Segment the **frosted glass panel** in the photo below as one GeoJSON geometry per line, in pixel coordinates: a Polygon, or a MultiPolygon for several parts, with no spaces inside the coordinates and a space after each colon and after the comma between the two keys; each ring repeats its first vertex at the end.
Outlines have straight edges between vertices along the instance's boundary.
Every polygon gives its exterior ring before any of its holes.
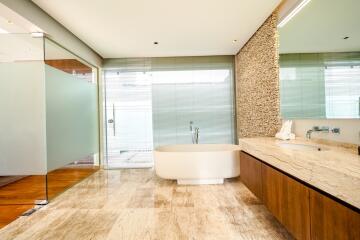
{"type": "Polygon", "coordinates": [[[43,56],[43,39],[39,38],[33,38],[28,34],[0,34],[0,107],[1,111],[0,126],[0,176],[23,175],[35,175],[46,174],[46,149],[45,116],[45,94],[44,90],[45,84],[43,56]]]}
{"type": "Polygon", "coordinates": [[[48,171],[58,168],[91,154],[98,152],[98,137],[97,114],[97,86],[88,82],[79,80],[77,77],[55,68],[46,65],[45,69],[46,73],[46,115],[47,147],[48,171]]]}
{"type": "Polygon", "coordinates": [[[1,91],[0,98],[0,107],[3,114],[0,119],[0,150],[1,154],[0,161],[0,175],[27,175],[46,174],[46,155],[45,118],[44,69],[44,65],[42,61],[34,61],[30,62],[22,62],[0,63],[0,77],[1,75],[0,86],[1,91]]]}
{"type": "Polygon", "coordinates": [[[11,220],[11,215],[17,212],[20,214],[19,209],[23,211],[32,208],[36,200],[42,200],[46,199],[46,175],[47,171],[46,152],[45,85],[45,74],[43,58],[44,54],[42,38],[32,38],[30,34],[0,34],[0,107],[1,111],[0,124],[0,202],[1,208],[0,213],[1,221],[0,226],[11,220]],[[10,214],[5,214],[5,219],[3,213],[12,213],[10,214]]]}

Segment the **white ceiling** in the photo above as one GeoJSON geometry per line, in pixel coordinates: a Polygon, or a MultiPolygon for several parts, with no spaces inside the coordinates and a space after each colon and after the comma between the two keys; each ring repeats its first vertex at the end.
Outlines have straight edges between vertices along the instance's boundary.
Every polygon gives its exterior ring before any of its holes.
{"type": "Polygon", "coordinates": [[[41,32],[42,30],[30,22],[29,21],[1,3],[0,4],[0,33],[22,33],[37,32],[41,32]]]}
{"type": "Polygon", "coordinates": [[[339,1],[319,0],[313,0],[304,8],[279,31],[280,37],[280,53],[303,53],[326,52],[337,52],[360,51],[360,29],[359,25],[360,21],[360,0],[343,0],[339,1]],[[350,38],[346,40],[342,39],[347,36],[350,38]]]}
{"type": "Polygon", "coordinates": [[[177,0],[92,0],[32,0],[36,4],[57,20],[97,52],[104,58],[137,57],[182,56],[223,55],[235,54],[247,41],[278,5],[282,0],[177,0]],[[159,45],[154,45],[153,41],[158,41],[159,45]],[[232,41],[236,39],[236,44],[232,41]]]}

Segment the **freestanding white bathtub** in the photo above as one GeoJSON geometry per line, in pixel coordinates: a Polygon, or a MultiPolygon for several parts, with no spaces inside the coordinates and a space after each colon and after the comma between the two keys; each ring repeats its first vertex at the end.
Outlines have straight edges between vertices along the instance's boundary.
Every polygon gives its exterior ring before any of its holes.
{"type": "Polygon", "coordinates": [[[239,146],[228,144],[193,144],[189,145],[172,145],[159,147],[154,151],[155,169],[158,176],[165,179],[176,179],[178,184],[221,184],[224,182],[224,178],[230,178],[239,176],[240,172],[239,150],[239,146]]]}

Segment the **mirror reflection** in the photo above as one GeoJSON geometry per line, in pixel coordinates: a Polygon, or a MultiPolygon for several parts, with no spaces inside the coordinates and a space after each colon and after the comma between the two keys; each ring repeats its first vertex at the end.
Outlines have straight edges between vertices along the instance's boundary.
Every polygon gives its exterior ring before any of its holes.
{"type": "Polygon", "coordinates": [[[360,118],[360,30],[358,25],[360,18],[358,11],[360,7],[360,1],[354,0],[331,1],[321,0],[312,0],[300,12],[285,25],[279,28],[280,40],[280,80],[281,114],[283,118],[292,119],[356,118],[360,118]]]}

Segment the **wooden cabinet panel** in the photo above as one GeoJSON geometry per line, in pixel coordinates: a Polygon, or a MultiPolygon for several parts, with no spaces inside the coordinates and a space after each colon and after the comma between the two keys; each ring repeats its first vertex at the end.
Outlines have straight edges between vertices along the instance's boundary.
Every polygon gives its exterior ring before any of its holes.
{"type": "Polygon", "coordinates": [[[311,189],[310,192],[310,206],[311,228],[311,233],[312,239],[319,240],[324,240],[322,239],[331,240],[351,240],[360,239],[360,213],[358,213],[331,199],[328,197],[311,189]]]}
{"type": "Polygon", "coordinates": [[[261,200],[262,200],[262,190],[261,169],[261,162],[255,158],[248,154],[243,152],[240,152],[240,177],[245,186],[247,186],[251,192],[261,200]]]}
{"type": "Polygon", "coordinates": [[[240,174],[242,182],[259,198],[263,201],[264,204],[269,210],[287,229],[296,239],[333,240],[347,240],[360,239],[360,213],[347,207],[317,191],[311,187],[306,186],[300,182],[268,165],[246,153],[240,152],[240,174]]]}
{"type": "Polygon", "coordinates": [[[262,173],[263,201],[265,205],[269,210],[288,230],[296,239],[310,239],[309,190],[307,187],[282,173],[262,163],[262,173]]]}

